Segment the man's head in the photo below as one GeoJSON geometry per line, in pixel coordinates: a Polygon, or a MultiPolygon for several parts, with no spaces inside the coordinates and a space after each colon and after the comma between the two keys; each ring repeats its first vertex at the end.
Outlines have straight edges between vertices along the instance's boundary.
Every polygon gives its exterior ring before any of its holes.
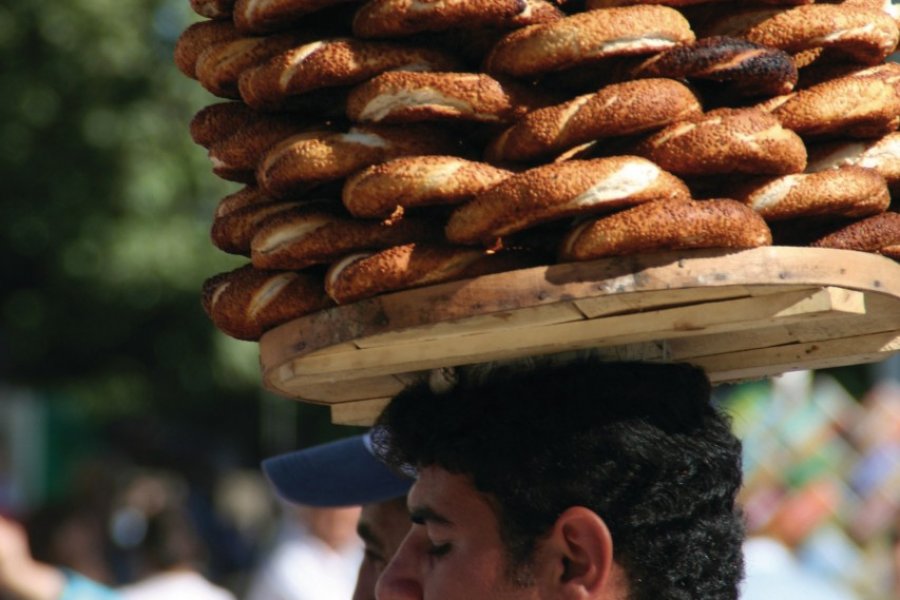
{"type": "Polygon", "coordinates": [[[390,463],[418,467],[419,479],[408,497],[414,525],[379,585],[379,600],[456,600],[455,590],[470,600],[485,598],[524,598],[735,599],[742,570],[741,548],[743,525],[734,500],[741,482],[740,446],[725,418],[710,405],[710,384],[702,372],[689,366],[583,362],[565,366],[496,373],[485,381],[466,381],[442,395],[420,386],[396,397],[379,420],[377,447],[390,463]]]}
{"type": "Polygon", "coordinates": [[[394,472],[373,456],[370,436],[365,434],[269,458],[262,463],[263,470],[281,497],[289,502],[306,507],[328,507],[363,506],[356,529],[365,546],[364,558],[360,566],[353,600],[374,600],[375,583],[410,527],[409,515],[406,508],[406,493],[413,482],[410,478],[394,472]]]}

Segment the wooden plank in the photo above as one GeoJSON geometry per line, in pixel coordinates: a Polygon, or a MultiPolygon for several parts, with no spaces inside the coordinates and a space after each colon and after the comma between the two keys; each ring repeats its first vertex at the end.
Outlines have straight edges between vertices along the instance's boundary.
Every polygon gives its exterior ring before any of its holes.
{"type": "Polygon", "coordinates": [[[439,366],[451,366],[596,347],[620,345],[716,332],[736,331],[787,322],[851,313],[864,313],[863,293],[838,288],[828,287],[813,291],[806,290],[680,307],[521,330],[495,332],[370,349],[361,349],[355,352],[318,356],[314,353],[292,361],[281,367],[274,378],[282,382],[297,376],[307,383],[316,383],[333,378],[335,373],[343,373],[350,377],[370,377],[399,372],[427,370],[439,366]]]}
{"type": "Polygon", "coordinates": [[[279,394],[312,403],[325,404],[383,397],[391,397],[404,389],[408,384],[407,380],[390,373],[369,377],[359,378],[345,377],[341,374],[309,382],[300,387],[290,383],[294,378],[287,369],[282,370],[268,371],[263,373],[263,380],[267,388],[279,394]]]}
{"type": "Polygon", "coordinates": [[[687,288],[714,289],[737,286],[836,286],[865,291],[881,291],[900,299],[900,266],[885,257],[853,251],[813,248],[768,247],[741,251],[701,250],[647,254],[531,268],[389,294],[318,312],[289,322],[266,333],[260,341],[261,364],[267,368],[320,349],[374,335],[427,325],[439,322],[531,307],[636,292],[687,288]]]}
{"type": "Polygon", "coordinates": [[[866,315],[849,314],[831,319],[824,319],[786,324],[766,328],[721,334],[704,335],[688,338],[672,339],[667,342],[671,359],[677,361],[687,360],[696,357],[730,353],[737,351],[779,346],[795,343],[847,338],[859,335],[900,330],[900,307],[895,299],[879,294],[866,294],[866,315]]]}
{"type": "Polygon", "coordinates": [[[792,344],[784,346],[751,350],[698,358],[687,361],[705,369],[714,383],[750,380],[796,370],[828,368],[881,361],[900,350],[900,332],[892,331],[817,342],[792,344]]]}
{"type": "Polygon", "coordinates": [[[637,312],[654,309],[721,300],[742,298],[750,296],[750,292],[746,286],[729,286],[720,288],[688,288],[624,293],[574,301],[573,303],[587,318],[594,318],[619,314],[637,312]]]}
{"type": "Polygon", "coordinates": [[[386,405],[390,402],[390,398],[378,398],[374,399],[332,404],[330,408],[331,412],[331,419],[333,423],[341,425],[364,426],[371,426],[383,410],[386,405]]]}
{"type": "Polygon", "coordinates": [[[464,336],[491,331],[510,330],[526,327],[541,327],[547,325],[584,320],[584,315],[570,303],[558,303],[520,309],[516,311],[503,311],[456,320],[439,322],[414,328],[370,336],[356,341],[355,346],[359,348],[374,348],[399,344],[464,336]]]}

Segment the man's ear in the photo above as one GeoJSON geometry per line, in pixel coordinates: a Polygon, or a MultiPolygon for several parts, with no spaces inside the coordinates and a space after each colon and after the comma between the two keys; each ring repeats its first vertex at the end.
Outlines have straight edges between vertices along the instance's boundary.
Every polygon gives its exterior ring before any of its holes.
{"type": "Polygon", "coordinates": [[[613,565],[613,544],[612,537],[604,521],[594,512],[588,508],[575,506],[567,509],[556,521],[545,544],[548,571],[544,572],[549,577],[543,582],[555,588],[554,597],[569,600],[583,600],[597,598],[609,581],[613,565]]]}

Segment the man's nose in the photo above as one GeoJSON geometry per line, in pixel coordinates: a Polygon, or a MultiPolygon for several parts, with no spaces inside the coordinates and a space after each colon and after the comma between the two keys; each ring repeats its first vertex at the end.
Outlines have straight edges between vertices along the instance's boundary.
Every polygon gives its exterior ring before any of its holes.
{"type": "Polygon", "coordinates": [[[418,571],[411,541],[408,535],[379,578],[376,587],[376,600],[423,600],[424,596],[422,586],[418,576],[418,571]]]}

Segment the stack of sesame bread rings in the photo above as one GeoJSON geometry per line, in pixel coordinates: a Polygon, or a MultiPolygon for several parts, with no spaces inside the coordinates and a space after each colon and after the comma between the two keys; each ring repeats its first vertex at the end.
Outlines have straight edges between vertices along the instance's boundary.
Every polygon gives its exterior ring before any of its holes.
{"type": "Polygon", "coordinates": [[[532,266],[677,249],[710,248],[741,249],[774,244],[854,249],[900,258],[900,214],[891,211],[891,191],[900,191],[900,66],[887,59],[898,45],[898,17],[883,0],[847,0],[842,2],[705,0],[367,0],[189,0],[201,19],[184,30],[174,56],[179,69],[219,99],[198,112],[189,126],[193,141],[207,149],[213,173],[235,183],[235,192],[222,199],[213,217],[212,241],[220,250],[248,257],[246,266],[210,277],[204,284],[204,306],[217,327],[232,337],[254,341],[272,327],[308,313],[394,291],[532,266]]]}

